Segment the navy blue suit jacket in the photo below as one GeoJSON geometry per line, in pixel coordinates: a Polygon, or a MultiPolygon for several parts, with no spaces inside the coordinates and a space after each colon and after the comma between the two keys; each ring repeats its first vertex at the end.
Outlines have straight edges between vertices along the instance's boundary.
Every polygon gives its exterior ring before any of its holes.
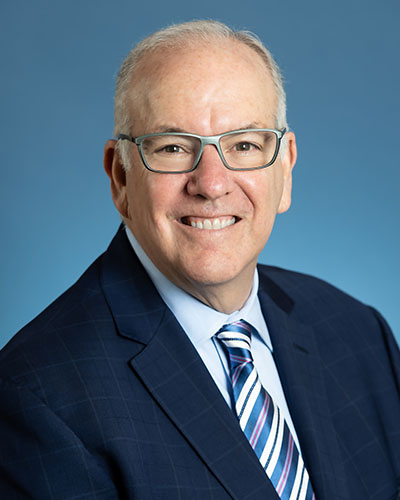
{"type": "MultiPolygon", "coordinates": [[[[279,500],[275,492],[239,426],[190,341],[160,297],[134,254],[124,233],[121,229],[107,251],[84,274],[80,280],[12,339],[0,356],[0,499],[53,499],[228,500],[279,500]]],[[[377,312],[318,279],[276,268],[260,266],[260,299],[274,348],[275,359],[317,500],[390,500],[398,498],[400,478],[400,444],[399,351],[387,325],[377,312]]]]}

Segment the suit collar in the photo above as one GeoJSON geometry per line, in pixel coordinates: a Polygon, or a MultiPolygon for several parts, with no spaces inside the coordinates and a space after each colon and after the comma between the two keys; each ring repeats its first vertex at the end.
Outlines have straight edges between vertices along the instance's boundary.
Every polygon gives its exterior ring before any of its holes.
{"type": "Polygon", "coordinates": [[[107,251],[101,258],[101,285],[117,326],[117,330],[119,334],[145,345],[149,343],[152,336],[156,331],[166,312],[166,306],[156,291],[145,270],[140,264],[129,243],[121,225],[116,235],[112,241],[107,251]],[[140,324],[141,328],[136,327],[140,324]]]}

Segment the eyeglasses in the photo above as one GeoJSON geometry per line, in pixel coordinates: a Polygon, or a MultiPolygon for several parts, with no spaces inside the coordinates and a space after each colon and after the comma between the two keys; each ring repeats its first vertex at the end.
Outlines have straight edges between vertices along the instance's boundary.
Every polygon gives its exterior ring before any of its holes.
{"type": "Polygon", "coordinates": [[[197,166],[201,158],[205,144],[215,146],[224,165],[228,169],[241,171],[265,168],[273,164],[278,155],[281,142],[286,130],[264,129],[241,129],[213,136],[203,136],[187,133],[178,133],[172,132],[147,134],[137,137],[122,134],[118,135],[118,140],[129,140],[137,145],[144,165],[150,171],[161,173],[184,173],[193,171],[197,166]]]}

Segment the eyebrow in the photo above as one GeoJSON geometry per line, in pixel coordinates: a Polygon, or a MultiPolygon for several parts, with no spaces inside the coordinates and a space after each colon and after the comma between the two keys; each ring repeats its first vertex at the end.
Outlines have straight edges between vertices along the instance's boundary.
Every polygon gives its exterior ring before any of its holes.
{"type": "Polygon", "coordinates": [[[187,132],[183,129],[176,127],[172,127],[164,125],[157,128],[155,132],[158,133],[185,133],[187,132]]]}
{"type": "MultiPolygon", "coordinates": [[[[186,132],[188,131],[178,127],[173,127],[165,125],[162,125],[156,129],[155,133],[188,133],[186,132]]],[[[250,129],[267,128],[269,127],[266,127],[262,124],[258,122],[253,122],[234,129],[235,130],[245,130],[250,129]]],[[[225,131],[225,132],[229,132],[230,130],[225,131]]],[[[214,134],[217,135],[219,134],[214,134]]]]}

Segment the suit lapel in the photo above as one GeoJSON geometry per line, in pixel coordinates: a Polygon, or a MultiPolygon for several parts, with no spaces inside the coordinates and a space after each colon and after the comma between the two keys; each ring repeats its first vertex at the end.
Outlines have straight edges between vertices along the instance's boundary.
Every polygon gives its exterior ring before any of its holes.
{"type": "Polygon", "coordinates": [[[238,424],[237,420],[223,398],[197,352],[169,309],[165,305],[133,252],[125,235],[120,231],[102,259],[102,286],[118,330],[123,337],[136,342],[136,353],[130,362],[132,368],[153,397],[232,498],[238,500],[279,499],[238,424]]]}
{"type": "Polygon", "coordinates": [[[168,309],[164,319],[151,343],[131,361],[132,366],[157,401],[231,496],[237,500],[266,498],[279,500],[276,493],[238,424],[237,420],[220,393],[199,356],[185,334],[177,324],[176,320],[168,309]]]}
{"type": "Polygon", "coordinates": [[[317,500],[347,498],[345,490],[345,472],[342,465],[342,460],[331,416],[329,412],[329,403],[325,383],[327,374],[321,362],[313,328],[296,320],[292,311],[294,305],[287,295],[266,277],[261,283],[259,296],[264,316],[266,320],[274,351],[274,357],[286,398],[299,440],[304,461],[310,474],[312,484],[317,500]]]}

